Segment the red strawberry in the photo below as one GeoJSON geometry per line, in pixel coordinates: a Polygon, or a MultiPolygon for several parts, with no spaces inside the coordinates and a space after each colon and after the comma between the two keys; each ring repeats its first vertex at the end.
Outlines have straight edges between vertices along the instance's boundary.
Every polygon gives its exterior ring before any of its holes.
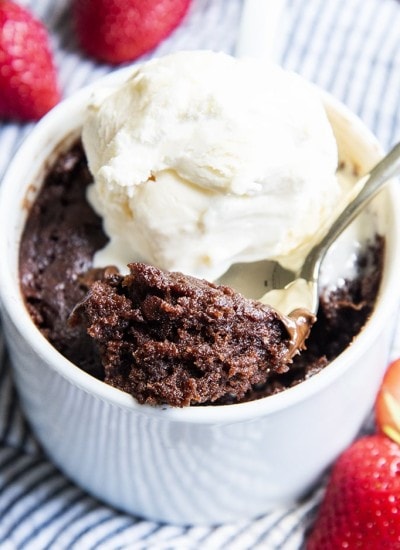
{"type": "Polygon", "coordinates": [[[378,428],[396,442],[400,445],[400,358],[390,364],[386,372],[382,382],[381,387],[376,400],[375,411],[378,428]]]}
{"type": "Polygon", "coordinates": [[[336,550],[341,549],[384,550],[393,550],[400,549],[400,446],[382,434],[360,438],[341,455],[335,465],[315,524],[307,542],[307,550],[336,550]]]}
{"type": "Polygon", "coordinates": [[[47,31],[41,22],[34,18],[29,11],[9,0],[0,0],[0,118],[6,119],[29,120],[36,120],[41,117],[60,100],[60,95],[56,80],[56,74],[49,45],[47,31]]]}
{"type": "Polygon", "coordinates": [[[178,26],[189,6],[191,0],[73,0],[72,7],[78,38],[83,49],[91,56],[99,60],[114,64],[130,61],[153,49],[159,42],[165,38],[178,26]]]}

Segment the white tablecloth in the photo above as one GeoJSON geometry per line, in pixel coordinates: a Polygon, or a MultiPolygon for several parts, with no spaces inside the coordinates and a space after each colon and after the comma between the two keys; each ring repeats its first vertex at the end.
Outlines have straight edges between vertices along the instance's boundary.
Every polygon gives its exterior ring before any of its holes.
{"type": "MultiPolygon", "coordinates": [[[[278,509],[257,519],[212,528],[163,525],[130,516],[108,507],[89,496],[63,476],[43,455],[23,417],[12,382],[7,357],[0,362],[0,548],[42,549],[118,549],[239,549],[256,548],[289,550],[301,548],[305,530],[312,518],[323,489],[323,479],[312,495],[296,506],[278,509]]],[[[295,70],[331,93],[354,110],[375,133],[386,149],[400,139],[400,3],[396,0],[286,0],[275,43],[274,57],[286,68],[295,70]]],[[[242,11],[242,0],[193,0],[191,8],[182,25],[152,53],[142,59],[183,49],[211,49],[234,53],[242,11]]],[[[114,69],[108,65],[96,64],[82,55],[77,46],[71,24],[67,0],[19,0],[45,22],[50,30],[64,96],[68,96],[81,87],[114,69]]],[[[0,178],[19,143],[33,129],[31,124],[0,123],[0,178]]],[[[400,334],[397,328],[392,357],[399,355],[400,334]]]]}

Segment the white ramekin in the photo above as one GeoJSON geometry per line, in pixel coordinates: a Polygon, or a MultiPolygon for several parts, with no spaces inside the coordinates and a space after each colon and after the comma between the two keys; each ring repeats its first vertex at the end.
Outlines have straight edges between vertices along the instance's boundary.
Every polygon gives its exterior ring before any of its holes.
{"type": "MultiPolygon", "coordinates": [[[[387,245],[383,279],[375,310],[370,320],[351,346],[319,374],[295,387],[272,397],[237,405],[175,409],[165,407],[157,408],[140,405],[130,396],[93,378],[62,357],[45,339],[31,321],[21,297],[18,273],[18,248],[28,206],[37,192],[41,177],[56,146],[70,133],[79,129],[89,96],[98,83],[81,91],[52,110],[33,130],[11,162],[1,188],[0,219],[0,277],[4,327],[17,387],[25,413],[46,452],[65,474],[95,496],[125,511],[152,519],[181,524],[213,524],[257,516],[277,506],[292,502],[309,490],[324,470],[357,433],[371,406],[387,362],[400,289],[398,282],[400,259],[399,195],[394,185],[390,185],[374,200],[373,213],[385,235],[387,245]]],[[[360,121],[343,106],[324,93],[324,99],[338,142],[341,155],[366,171],[381,157],[381,150],[375,139],[360,121]]],[[[129,67],[102,79],[102,84],[120,82],[130,71],[129,67]]]]}

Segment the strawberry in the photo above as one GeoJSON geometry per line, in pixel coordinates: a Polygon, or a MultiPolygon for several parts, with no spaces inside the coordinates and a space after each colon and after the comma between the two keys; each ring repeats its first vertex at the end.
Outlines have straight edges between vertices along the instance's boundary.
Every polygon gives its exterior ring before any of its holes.
{"type": "Polygon", "coordinates": [[[343,452],[334,466],[316,521],[307,542],[306,550],[332,550],[345,549],[380,550],[384,549],[393,550],[400,549],[400,446],[381,433],[361,438],[343,452]]]}
{"type": "Polygon", "coordinates": [[[376,400],[375,411],[376,419],[379,430],[387,435],[400,445],[400,358],[390,364],[385,374],[376,400]]]}
{"type": "Polygon", "coordinates": [[[178,26],[189,6],[191,0],[73,0],[72,11],[79,42],[87,54],[99,60],[114,64],[133,60],[152,49],[178,26]]]}
{"type": "Polygon", "coordinates": [[[56,74],[49,45],[48,34],[46,29],[42,23],[32,16],[29,11],[10,0],[0,0],[0,118],[22,120],[38,120],[59,101],[60,95],[56,79],[56,74]]]}

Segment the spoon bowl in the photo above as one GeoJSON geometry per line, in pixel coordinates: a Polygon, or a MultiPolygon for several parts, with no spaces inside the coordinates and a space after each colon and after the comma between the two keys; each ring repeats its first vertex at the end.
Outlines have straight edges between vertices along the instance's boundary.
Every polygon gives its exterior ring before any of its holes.
{"type": "Polygon", "coordinates": [[[260,301],[288,315],[297,309],[306,309],[315,315],[318,309],[319,297],[319,280],[321,264],[329,248],[361,211],[389,180],[400,173],[400,142],[365,176],[356,182],[351,192],[351,197],[345,206],[330,224],[320,240],[311,249],[306,256],[302,265],[298,270],[292,271],[282,266],[278,261],[268,260],[246,264],[246,271],[248,276],[245,280],[242,275],[244,264],[235,264],[218,282],[222,284],[230,285],[246,295],[257,293],[260,301]]]}

